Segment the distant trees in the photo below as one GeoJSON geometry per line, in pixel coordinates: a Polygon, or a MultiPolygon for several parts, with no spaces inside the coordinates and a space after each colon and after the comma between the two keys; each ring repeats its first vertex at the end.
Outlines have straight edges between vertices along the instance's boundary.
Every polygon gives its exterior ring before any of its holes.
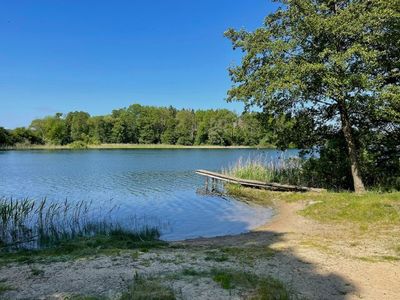
{"type": "Polygon", "coordinates": [[[68,131],[67,125],[65,121],[62,117],[62,113],[58,113],[52,117],[50,116],[40,119],[33,120],[29,128],[38,134],[37,135],[47,143],[62,145],[66,144],[70,141],[70,137],[68,131]]]}
{"type": "Polygon", "coordinates": [[[63,145],[79,141],[89,144],[110,143],[176,144],[185,145],[200,145],[204,144],[217,145],[257,145],[261,143],[273,144],[271,129],[262,125],[258,113],[246,113],[240,116],[233,112],[226,109],[206,110],[177,109],[173,107],[165,107],[143,106],[136,103],[126,108],[113,110],[111,114],[102,116],[90,116],[87,112],[77,111],[68,113],[64,115],[60,113],[40,119],[33,120],[29,128],[19,128],[12,130],[0,129],[0,145],[8,145],[18,143],[24,143],[39,144],[43,143],[63,145]]]}
{"type": "Polygon", "coordinates": [[[4,128],[2,127],[0,127],[0,146],[9,146],[13,144],[12,138],[10,132],[4,128]]]}
{"type": "Polygon", "coordinates": [[[0,146],[11,146],[17,143],[22,144],[29,144],[27,145],[36,144],[44,144],[44,140],[34,131],[26,128],[20,127],[13,130],[8,130],[2,127],[0,127],[0,146]]]}

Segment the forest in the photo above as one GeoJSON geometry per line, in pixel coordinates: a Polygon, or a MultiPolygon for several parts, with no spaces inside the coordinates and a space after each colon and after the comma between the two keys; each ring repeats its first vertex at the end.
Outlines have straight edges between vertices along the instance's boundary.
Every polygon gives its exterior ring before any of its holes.
{"type": "Polygon", "coordinates": [[[66,114],[56,113],[55,115],[33,120],[28,128],[22,127],[9,130],[0,127],[0,145],[4,147],[19,144],[29,145],[38,144],[65,145],[78,142],[89,144],[123,143],[144,144],[197,145],[219,145],[223,146],[240,145],[262,145],[267,146],[273,144],[274,132],[262,123],[261,113],[244,113],[240,116],[234,112],[226,109],[206,110],[178,109],[171,106],[165,107],[143,106],[139,104],[134,104],[126,108],[113,110],[111,114],[100,116],[92,116],[86,112],[80,111],[70,112],[66,114]]]}

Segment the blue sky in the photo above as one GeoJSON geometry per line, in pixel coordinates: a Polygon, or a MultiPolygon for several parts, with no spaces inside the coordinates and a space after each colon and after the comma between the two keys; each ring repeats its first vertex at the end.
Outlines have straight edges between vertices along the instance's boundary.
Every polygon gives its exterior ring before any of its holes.
{"type": "Polygon", "coordinates": [[[105,114],[116,108],[125,107],[133,103],[149,105],[195,108],[228,108],[239,112],[243,109],[241,103],[225,103],[226,92],[230,85],[227,68],[240,60],[240,53],[232,51],[230,41],[223,37],[223,33],[228,27],[253,29],[261,25],[264,17],[277,6],[266,0],[188,0],[72,1],[8,0],[0,3],[0,125],[9,128],[28,125],[33,118],[76,110],[84,110],[93,115],[105,114]]]}

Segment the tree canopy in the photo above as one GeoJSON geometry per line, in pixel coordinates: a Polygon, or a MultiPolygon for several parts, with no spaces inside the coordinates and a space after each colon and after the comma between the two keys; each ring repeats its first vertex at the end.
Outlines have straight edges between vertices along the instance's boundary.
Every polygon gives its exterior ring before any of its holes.
{"type": "Polygon", "coordinates": [[[228,100],[243,101],[247,107],[259,106],[267,116],[272,116],[275,121],[288,116],[297,122],[279,124],[287,134],[280,134],[281,144],[285,145],[285,139],[290,138],[303,148],[324,147],[331,138],[338,135],[344,139],[347,150],[347,156],[355,190],[360,192],[364,190],[361,160],[365,156],[377,163],[378,158],[383,156],[378,151],[389,152],[390,160],[398,163],[400,115],[400,3],[396,0],[285,0],[280,2],[282,7],[266,17],[264,25],[252,32],[230,29],[224,34],[232,41],[234,49],[242,49],[243,57],[240,65],[230,68],[229,72],[234,84],[228,93],[228,100]]]}
{"type": "Polygon", "coordinates": [[[272,129],[262,125],[259,113],[247,113],[240,115],[226,109],[208,110],[177,109],[173,107],[165,107],[143,106],[136,103],[126,108],[113,110],[111,114],[102,116],[91,116],[86,112],[71,112],[64,115],[60,113],[31,121],[29,128],[19,128],[12,130],[6,130],[0,127],[0,145],[12,145],[16,143],[35,144],[46,143],[50,144],[63,145],[79,141],[90,144],[107,143],[177,144],[184,145],[202,145],[202,144],[227,146],[232,145],[247,145],[274,144],[272,129]]]}

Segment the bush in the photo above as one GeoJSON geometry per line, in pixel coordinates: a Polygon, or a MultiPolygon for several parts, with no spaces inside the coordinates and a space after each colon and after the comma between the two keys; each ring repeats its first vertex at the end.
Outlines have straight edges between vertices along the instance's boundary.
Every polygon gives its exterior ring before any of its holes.
{"type": "Polygon", "coordinates": [[[69,148],[72,149],[87,149],[88,147],[88,146],[85,142],[81,141],[74,141],[73,143],[69,144],[69,148]]]}

